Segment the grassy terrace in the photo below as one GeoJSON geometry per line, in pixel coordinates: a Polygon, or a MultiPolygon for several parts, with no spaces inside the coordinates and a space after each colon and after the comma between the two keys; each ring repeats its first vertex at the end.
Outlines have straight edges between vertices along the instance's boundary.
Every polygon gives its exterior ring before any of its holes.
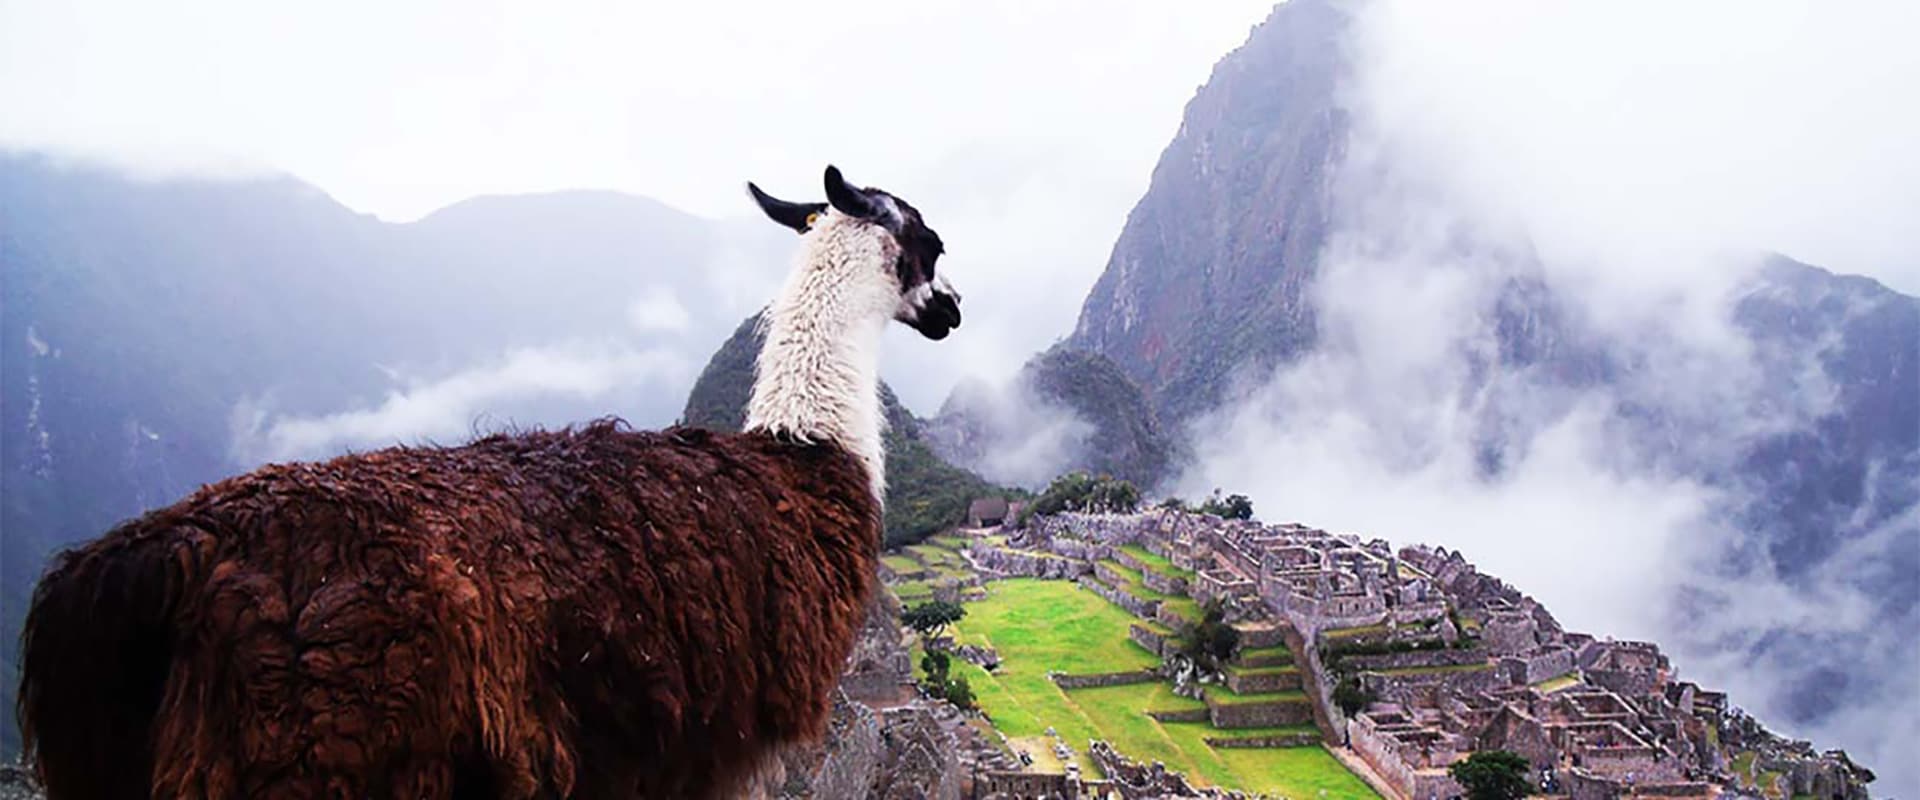
{"type": "Polygon", "coordinates": [[[952,550],[927,544],[909,545],[906,549],[916,557],[920,562],[930,566],[958,566],[963,563],[957,553],[952,550]]]}
{"type": "Polygon", "coordinates": [[[1254,694],[1237,694],[1222,686],[1208,686],[1205,690],[1205,694],[1214,705],[1237,705],[1282,702],[1308,702],[1303,691],[1295,690],[1254,694]]]}
{"type": "Polygon", "coordinates": [[[882,557],[883,563],[897,574],[914,574],[924,570],[925,566],[912,558],[902,555],[886,555],[882,557]]]}
{"type": "Polygon", "coordinates": [[[1533,688],[1545,694],[1550,694],[1580,684],[1580,675],[1576,672],[1571,672],[1534,684],[1533,688]]]}
{"type": "Polygon", "coordinates": [[[1164,576],[1183,579],[1191,581],[1196,576],[1194,571],[1176,567],[1168,558],[1154,553],[1139,545],[1130,544],[1119,547],[1119,550],[1131,556],[1154,571],[1164,576]]]}
{"type": "MultiPolygon", "coordinates": [[[[1294,797],[1375,800],[1377,796],[1321,748],[1257,749],[1211,748],[1205,738],[1244,737],[1295,732],[1293,728],[1219,730],[1205,723],[1161,723],[1146,715],[1146,711],[1201,708],[1201,702],[1173,695],[1167,683],[1148,683],[1063,691],[1045,677],[1049,670],[1077,674],[1113,672],[1152,666],[1157,659],[1125,638],[1132,623],[1156,628],[1071,582],[1013,579],[988,583],[989,597],[967,604],[968,616],[955,626],[959,642],[992,645],[1002,657],[1001,667],[992,675],[964,661],[953,665],[964,672],[996,727],[1021,749],[1031,753],[1037,765],[1052,761],[1044,731],[1051,725],[1074,750],[1083,770],[1097,775],[1083,753],[1090,738],[1103,738],[1134,759],[1158,760],[1201,783],[1294,797]]],[[[1257,700],[1305,697],[1298,692],[1251,696],[1257,700]]]]}
{"type": "Polygon", "coordinates": [[[1181,596],[1169,596],[1162,604],[1162,608],[1191,623],[1199,623],[1202,619],[1203,613],[1198,603],[1189,597],[1181,596]]]}
{"type": "Polygon", "coordinates": [[[1099,562],[1121,578],[1123,582],[1118,588],[1142,599],[1167,601],[1171,596],[1147,587],[1144,583],[1140,573],[1114,560],[1104,560],[1099,562]]]}
{"type": "Polygon", "coordinates": [[[1242,663],[1253,663],[1262,661],[1285,660],[1290,664],[1292,656],[1290,650],[1284,645],[1275,645],[1270,647],[1242,649],[1237,656],[1242,663]]]}
{"type": "Polygon", "coordinates": [[[958,552],[967,549],[971,544],[971,540],[967,537],[955,535],[942,535],[930,538],[928,541],[939,547],[958,552]]]}
{"type": "Polygon", "coordinates": [[[1328,629],[1321,632],[1322,636],[1329,639],[1353,638],[1379,634],[1384,634],[1388,632],[1387,626],[1383,624],[1372,625],[1350,628],[1328,629]]]}
{"type": "Polygon", "coordinates": [[[1297,672],[1297,668],[1293,664],[1261,667],[1242,667],[1228,664],[1224,669],[1229,673],[1241,676],[1255,676],[1291,673],[1297,672]]]}

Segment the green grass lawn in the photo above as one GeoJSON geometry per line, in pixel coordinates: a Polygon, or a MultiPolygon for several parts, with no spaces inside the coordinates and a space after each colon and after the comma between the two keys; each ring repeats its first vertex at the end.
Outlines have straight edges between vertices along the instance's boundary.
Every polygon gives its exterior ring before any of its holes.
{"type": "Polygon", "coordinates": [[[1166,600],[1171,596],[1150,588],[1145,585],[1140,573],[1114,560],[1104,560],[1099,562],[1121,579],[1122,583],[1118,588],[1140,598],[1148,600],[1166,600]]]}
{"type": "Polygon", "coordinates": [[[909,545],[905,549],[914,555],[921,562],[930,566],[957,566],[962,563],[958,554],[951,550],[926,544],[909,545]]]}
{"type": "Polygon", "coordinates": [[[1139,545],[1130,544],[1117,548],[1122,552],[1126,553],[1156,572],[1164,576],[1184,579],[1191,581],[1196,576],[1194,571],[1176,567],[1168,558],[1154,553],[1139,545]]]}
{"type": "MultiPolygon", "coordinates": [[[[1158,659],[1125,638],[1130,624],[1145,624],[1093,593],[1066,581],[1013,579],[989,582],[987,599],[967,603],[968,616],[955,626],[957,641],[994,646],[1003,661],[994,674],[955,660],[997,728],[1024,750],[1044,748],[1044,733],[1050,725],[1069,743],[1086,775],[1098,774],[1084,754],[1090,738],[1106,739],[1127,756],[1144,761],[1158,760],[1204,784],[1315,799],[1323,788],[1329,798],[1375,800],[1377,796],[1321,748],[1263,749],[1215,749],[1205,744],[1204,738],[1291,732],[1294,728],[1218,730],[1205,723],[1160,723],[1146,715],[1146,711],[1201,708],[1201,702],[1177,696],[1162,682],[1063,691],[1045,677],[1049,670],[1077,674],[1115,672],[1154,666],[1158,659]]],[[[1304,697],[1299,691],[1249,696],[1257,701],[1304,697]]]]}
{"type": "Polygon", "coordinates": [[[896,574],[902,575],[919,573],[925,569],[924,565],[910,557],[903,555],[887,555],[882,557],[883,563],[896,574]]]}
{"type": "Polygon", "coordinates": [[[967,549],[971,544],[972,540],[965,536],[951,535],[942,535],[929,538],[928,542],[935,546],[956,552],[967,549]]]}

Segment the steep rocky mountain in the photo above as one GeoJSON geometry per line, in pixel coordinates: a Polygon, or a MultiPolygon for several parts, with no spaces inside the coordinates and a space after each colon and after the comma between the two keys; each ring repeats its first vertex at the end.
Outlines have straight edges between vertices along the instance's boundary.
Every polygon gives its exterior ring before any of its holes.
{"type": "MultiPolygon", "coordinates": [[[[880,391],[887,424],[885,439],[887,486],[885,501],[886,546],[911,544],[964,521],[970,501],[983,496],[1004,494],[1008,492],[940,458],[929,445],[923,422],[903,406],[893,392],[883,381],[880,391]]],[[[764,340],[760,330],[758,313],[743,322],[712,356],[689,392],[681,423],[735,432],[743,427],[754,374],[754,362],[764,340]]]]}
{"type": "Polygon", "coordinates": [[[1840,275],[1779,256],[1758,258],[1714,312],[1737,344],[1738,355],[1672,342],[1653,325],[1635,329],[1552,276],[1565,275],[1532,249],[1445,215],[1438,245],[1412,241],[1433,231],[1404,227],[1403,205],[1435,201],[1397,179],[1405,153],[1349,159],[1358,125],[1350,103],[1352,6],[1324,0],[1293,0],[1278,6],[1242,47],[1225,57],[1192,100],[1090,294],[1067,346],[1103,355],[1135,382],[1176,441],[1223,430],[1210,412],[1281,402],[1258,412],[1271,422],[1344,414],[1383,447],[1389,471],[1423,463],[1441,437],[1413,407],[1460,418],[1475,451],[1479,480],[1497,482],[1536,447],[1539,434],[1584,413],[1602,417],[1612,468],[1690,483],[1712,494],[1711,524],[1735,532],[1722,549],[1693,555],[1698,584],[1680,578],[1653,602],[1669,606],[1676,643],[1695,657],[1716,655],[1772,677],[1758,696],[1779,721],[1804,728],[1832,724],[1843,708],[1916,707],[1910,677],[1893,665],[1918,653],[1910,636],[1873,645],[1869,632],[1920,629],[1920,302],[1868,278],[1840,275]],[[1469,294],[1456,321],[1422,364],[1385,364],[1364,346],[1385,327],[1407,324],[1390,309],[1410,284],[1434,275],[1469,294]],[[1758,575],[1812,604],[1853,597],[1873,623],[1797,625],[1753,608],[1737,596],[1758,575]],[[1362,263],[1329,290],[1330,251],[1362,263]],[[1278,369],[1306,377],[1262,395],[1278,369]],[[1369,260],[1408,262],[1403,270],[1366,272],[1369,260]],[[1384,370],[1400,370],[1415,380],[1371,382],[1384,370]],[[1410,393],[1383,398],[1379,386],[1410,393]],[[1343,307],[1323,305],[1336,291],[1343,307]]]}
{"type": "Polygon", "coordinates": [[[1168,476],[1175,455],[1172,444],[1139,387],[1103,355],[1059,345],[1031,359],[1006,388],[975,383],[959,385],[925,427],[929,443],[941,457],[994,479],[1037,489],[1068,467],[1112,475],[1150,489],[1168,476]]]}
{"type": "MultiPolygon", "coordinates": [[[[0,506],[0,707],[11,708],[17,632],[32,587],[52,549],[101,534],[115,523],[266,459],[305,458],[419,438],[420,425],[441,442],[508,425],[560,425],[616,413],[640,427],[670,423],[699,358],[776,285],[793,237],[760,221],[740,229],[683,214],[644,198],[592,191],[474,199],[410,224],[390,224],[354,212],[290,177],[239,181],[140,180],[27,155],[0,155],[0,506]]],[[[0,752],[15,747],[12,714],[0,714],[0,752]]]]}
{"type": "Polygon", "coordinates": [[[1219,62],[1207,84],[1189,101],[1180,129],[1154,169],[1148,191],[1130,213],[1105,270],[1089,294],[1068,345],[1104,355],[1140,385],[1165,422],[1174,425],[1213,405],[1244,369],[1294,359],[1315,343],[1314,311],[1305,294],[1330,225],[1331,187],[1347,128],[1346,116],[1334,101],[1344,16],[1325,2],[1281,3],[1245,44],[1219,62]]]}

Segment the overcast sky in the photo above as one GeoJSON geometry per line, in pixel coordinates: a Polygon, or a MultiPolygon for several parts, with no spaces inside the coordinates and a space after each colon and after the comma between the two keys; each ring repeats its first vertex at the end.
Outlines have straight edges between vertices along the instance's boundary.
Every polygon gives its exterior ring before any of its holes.
{"type": "Polygon", "coordinates": [[[933,412],[961,371],[1005,378],[1033,352],[1066,333],[1193,91],[1272,6],[1268,0],[1214,0],[1178,9],[1150,0],[775,3],[755,2],[339,2],[292,4],[245,0],[0,2],[0,146],[51,149],[163,170],[292,172],[355,209],[402,222],[474,194],[604,187],[647,195],[698,215],[724,217],[752,213],[741,186],[748,179],[793,200],[819,196],[822,166],[837,162],[853,180],[892,190],[919,206],[950,246],[944,266],[967,297],[964,333],[935,346],[896,331],[886,372],[917,411],[933,412]]]}

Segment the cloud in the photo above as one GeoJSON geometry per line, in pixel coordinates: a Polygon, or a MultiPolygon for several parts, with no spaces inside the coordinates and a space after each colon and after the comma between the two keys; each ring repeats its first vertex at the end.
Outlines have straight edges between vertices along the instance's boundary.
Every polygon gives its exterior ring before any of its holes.
{"type": "Polygon", "coordinates": [[[556,402],[604,400],[608,395],[666,384],[681,385],[690,369],[687,361],[672,352],[579,347],[522,347],[509,350],[495,360],[430,380],[409,380],[374,407],[315,416],[283,416],[272,413],[269,402],[252,398],[237,405],[232,414],[234,459],[244,463],[325,457],[350,449],[378,448],[395,444],[433,442],[451,443],[463,440],[489,422],[525,424],[572,417],[541,413],[556,402]],[[530,418],[513,419],[514,411],[526,412],[530,418]]]}
{"type": "Polygon", "coordinates": [[[1000,485],[1041,488],[1072,465],[1081,462],[1095,428],[1070,409],[1039,395],[1026,380],[1015,379],[995,386],[978,379],[961,384],[928,429],[940,454],[1000,485]]]}
{"type": "Polygon", "coordinates": [[[1876,792],[1913,793],[1920,774],[1899,751],[1920,718],[1915,611],[1887,591],[1920,548],[1920,513],[1911,508],[1857,535],[1822,562],[1785,568],[1733,512],[1761,499],[1725,477],[1760,436],[1808,429],[1839,392],[1820,366],[1824,341],[1810,351],[1750,339],[1731,316],[1765,250],[1779,250],[1838,270],[1863,272],[1909,292],[1920,289],[1920,150],[1920,106],[1891,101],[1920,78],[1920,59],[1898,32],[1912,29],[1913,6],[1759,4],[1640,7],[1609,4],[1428,3],[1387,0],[1357,7],[1350,48],[1355,64],[1343,90],[1354,130],[1336,186],[1335,232],[1321,254],[1313,290],[1321,336],[1318,352],[1269,373],[1241,376],[1251,390],[1194,427],[1198,464],[1178,482],[1187,493],[1218,486],[1252,495],[1262,516],[1453,548],[1544,602],[1572,629],[1662,641],[1687,677],[1724,687],[1777,731],[1846,749],[1881,775],[1876,792]],[[1501,352],[1502,338],[1522,335],[1552,356],[1538,363],[1501,352]],[[1502,306],[1518,295],[1528,312],[1502,329],[1502,306]]]}
{"type": "Polygon", "coordinates": [[[658,332],[677,333],[686,331],[691,323],[691,317],[670,287],[657,287],[636,298],[628,307],[628,319],[635,329],[644,333],[658,332]]]}

